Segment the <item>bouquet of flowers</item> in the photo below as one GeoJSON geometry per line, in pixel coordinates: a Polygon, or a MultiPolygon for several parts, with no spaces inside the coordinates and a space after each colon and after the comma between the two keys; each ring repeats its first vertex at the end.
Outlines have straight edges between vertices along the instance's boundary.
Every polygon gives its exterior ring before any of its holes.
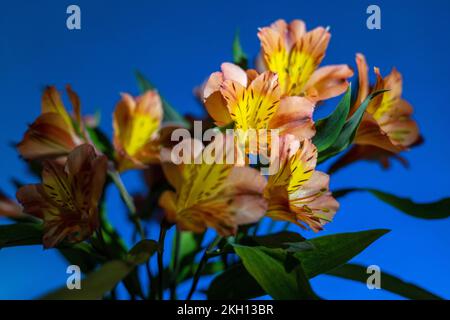
{"type": "MultiPolygon", "coordinates": [[[[318,299],[310,284],[309,279],[325,274],[367,283],[366,267],[348,262],[389,230],[380,229],[320,236],[320,232],[339,210],[339,202],[352,192],[367,192],[407,214],[423,219],[441,219],[450,216],[450,198],[431,203],[419,203],[378,190],[361,188],[330,190],[329,185],[333,173],[360,160],[379,162],[387,170],[392,160],[406,161],[400,154],[422,142],[417,123],[412,119],[413,108],[402,96],[402,75],[395,69],[383,76],[378,68],[373,68],[375,83],[369,83],[370,69],[363,54],[356,54],[356,70],[344,64],[320,66],[330,40],[329,29],[321,27],[308,31],[303,20],[278,20],[257,32],[262,47],[251,68],[237,35],[233,45],[233,62],[226,62],[193,91],[208,113],[208,118],[198,120],[180,115],[141,73],[136,74],[142,95],[136,97],[123,93],[112,116],[113,141],[101,130],[96,116],[82,114],[80,99],[70,86],[65,89],[73,110],[69,113],[57,88],[50,86],[43,91],[41,114],[29,127],[16,149],[41,183],[28,185],[17,182],[17,202],[2,194],[0,198],[0,214],[13,222],[0,225],[0,248],[42,244],[45,249],[58,250],[72,266],[78,267],[84,275],[83,280],[71,286],[69,282],[60,289],[43,297],[47,299],[117,299],[117,288],[120,282],[130,299],[192,299],[201,281],[207,283],[207,299],[249,299],[268,295],[274,299],[318,299]],[[135,230],[130,249],[120,235],[120,227],[110,224],[105,188],[117,188],[126,207],[129,220],[135,230]],[[139,194],[130,195],[120,176],[127,170],[141,170],[148,189],[139,194]],[[326,118],[314,119],[315,110],[327,100],[342,95],[340,102],[326,118]],[[331,162],[327,173],[317,170],[317,165],[331,162]],[[156,223],[159,227],[156,234],[149,231],[148,225],[156,223]],[[355,75],[351,86],[349,79],[355,75]]],[[[440,299],[435,294],[382,272],[384,289],[412,299],[440,299]]]]}

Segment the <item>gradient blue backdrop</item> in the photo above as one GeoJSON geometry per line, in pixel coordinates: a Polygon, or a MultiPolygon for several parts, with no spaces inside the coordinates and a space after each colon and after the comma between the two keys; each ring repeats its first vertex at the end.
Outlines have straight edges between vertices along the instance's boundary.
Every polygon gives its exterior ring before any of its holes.
{"type": "MultiPolygon", "coordinates": [[[[445,0],[409,1],[282,1],[235,1],[19,1],[3,2],[0,7],[0,90],[1,99],[0,136],[0,187],[13,197],[15,191],[9,180],[14,176],[31,183],[33,179],[25,172],[25,167],[9,144],[20,140],[26,127],[39,114],[41,89],[47,84],[56,84],[61,88],[69,82],[79,94],[86,114],[102,109],[102,127],[111,134],[111,113],[122,91],[138,94],[133,71],[139,69],[149,76],[167,98],[181,111],[202,115],[203,111],[192,96],[192,88],[201,82],[223,62],[231,59],[231,45],[236,27],[240,28],[243,47],[251,56],[258,52],[257,29],[279,18],[305,20],[310,28],[320,25],[329,25],[333,36],[324,63],[353,63],[356,51],[365,53],[370,64],[379,66],[386,75],[394,65],[404,74],[404,97],[412,103],[425,143],[406,154],[412,166],[407,170],[397,164],[387,173],[374,164],[361,163],[332,176],[332,187],[362,186],[378,188],[421,201],[431,201],[450,195],[449,148],[448,138],[450,107],[449,68],[450,45],[448,41],[450,2],[445,0]],[[82,12],[82,31],[69,31],[66,27],[66,7],[71,4],[79,4],[82,12]],[[366,28],[366,9],[369,4],[379,4],[382,14],[382,29],[371,31],[366,28]]],[[[450,220],[426,221],[409,217],[365,194],[354,194],[345,199],[333,223],[329,224],[323,234],[381,228],[390,228],[392,232],[378,241],[354,261],[366,264],[377,264],[384,270],[422,286],[446,298],[450,297],[449,265],[450,220]]],[[[40,246],[0,250],[0,298],[32,298],[65,283],[66,262],[53,251],[44,251],[40,246]]],[[[400,297],[380,290],[369,290],[363,285],[322,275],[311,282],[317,292],[325,298],[352,299],[389,299],[400,297]]],[[[116,199],[109,202],[111,220],[128,239],[130,230],[115,189],[107,192],[116,199]]],[[[125,182],[133,191],[142,185],[135,173],[126,174],[125,182]]]]}

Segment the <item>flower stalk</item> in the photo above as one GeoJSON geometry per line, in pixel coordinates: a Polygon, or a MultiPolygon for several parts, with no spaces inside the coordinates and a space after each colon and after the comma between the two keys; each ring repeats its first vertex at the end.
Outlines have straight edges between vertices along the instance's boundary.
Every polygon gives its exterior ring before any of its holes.
{"type": "Polygon", "coordinates": [[[209,259],[213,253],[213,249],[217,246],[222,239],[224,237],[218,236],[210,243],[210,244],[206,250],[205,250],[194,276],[192,285],[187,297],[186,300],[191,300],[192,296],[195,291],[199,281],[201,274],[209,259]]]}

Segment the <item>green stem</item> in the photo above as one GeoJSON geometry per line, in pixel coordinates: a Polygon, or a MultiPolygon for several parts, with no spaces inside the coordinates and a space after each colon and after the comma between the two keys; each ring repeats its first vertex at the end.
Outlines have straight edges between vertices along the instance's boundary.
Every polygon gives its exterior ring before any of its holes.
{"type": "Polygon", "coordinates": [[[170,292],[171,296],[171,300],[176,300],[177,298],[176,290],[178,273],[179,271],[179,255],[180,249],[181,235],[179,230],[175,230],[174,254],[173,259],[173,265],[172,267],[173,273],[171,281],[170,292]]]}
{"type": "Polygon", "coordinates": [[[122,198],[130,213],[130,219],[135,225],[137,229],[141,236],[141,240],[145,239],[145,233],[142,227],[141,221],[136,212],[136,207],[135,207],[133,199],[128,192],[121,178],[119,173],[115,170],[108,170],[108,174],[118,189],[122,198]]]}
{"type": "Polygon", "coordinates": [[[191,300],[192,296],[195,291],[200,278],[202,272],[207,263],[208,260],[212,252],[212,251],[218,244],[222,239],[222,237],[221,236],[217,236],[211,243],[205,251],[202,257],[198,267],[194,275],[193,282],[190,290],[186,300],[191,300]]]}
{"type": "Polygon", "coordinates": [[[167,226],[164,220],[161,223],[159,239],[159,248],[157,256],[158,266],[158,298],[163,301],[163,276],[164,270],[163,261],[164,245],[167,228],[167,226]]]}

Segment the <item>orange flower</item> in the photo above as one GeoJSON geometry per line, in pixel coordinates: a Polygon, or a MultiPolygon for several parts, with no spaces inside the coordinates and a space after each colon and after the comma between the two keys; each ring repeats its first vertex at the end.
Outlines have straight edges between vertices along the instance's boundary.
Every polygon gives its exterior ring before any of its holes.
{"type": "Polygon", "coordinates": [[[257,62],[258,70],[269,70],[278,74],[282,94],[290,96],[305,96],[314,101],[325,100],[341,94],[347,89],[348,85],[347,79],[353,75],[352,70],[346,65],[334,65],[318,68],[324,57],[331,36],[327,29],[319,27],[307,33],[304,21],[294,19],[289,25],[283,20],[277,20],[268,27],[261,28],[258,34],[261,44],[262,50],[257,62]]]}
{"type": "Polygon", "coordinates": [[[373,68],[378,80],[372,88],[369,87],[368,66],[365,57],[361,54],[357,54],[356,60],[359,76],[358,94],[351,110],[352,114],[370,93],[381,90],[390,90],[375,97],[369,104],[358,129],[352,149],[343,157],[333,165],[332,170],[334,171],[354,161],[361,159],[370,159],[380,161],[384,167],[389,167],[389,157],[396,157],[403,161],[405,161],[396,154],[407,149],[417,143],[420,137],[417,124],[411,117],[413,110],[412,106],[401,97],[402,93],[402,75],[394,68],[389,75],[384,78],[381,76],[378,68],[373,68]]]}
{"type": "Polygon", "coordinates": [[[296,224],[305,229],[307,225],[315,232],[322,230],[325,223],[331,221],[340,204],[333,198],[329,190],[329,175],[315,170],[317,158],[317,150],[310,140],[304,140],[300,141],[289,135],[282,138],[280,148],[280,168],[277,174],[270,176],[264,192],[265,197],[269,202],[268,210],[266,215],[272,219],[288,221],[296,224]]]}
{"type": "Polygon", "coordinates": [[[42,176],[42,184],[28,185],[20,188],[17,193],[17,198],[24,208],[25,212],[43,220],[44,224],[44,232],[43,243],[45,248],[53,247],[64,240],[71,243],[83,241],[92,235],[99,225],[98,206],[103,189],[106,175],[107,161],[106,157],[97,155],[94,147],[87,143],[77,147],[68,155],[66,163],[62,165],[58,162],[49,160],[45,161],[42,176]]]}
{"type": "Polygon", "coordinates": [[[17,146],[19,152],[24,158],[29,160],[49,158],[54,158],[67,155],[70,152],[77,146],[83,143],[83,140],[87,140],[85,135],[81,118],[80,104],[78,96],[71,89],[69,85],[65,88],[73,106],[75,118],[73,120],[66,110],[59,94],[55,87],[51,86],[45,89],[42,98],[42,114],[29,127],[22,140],[17,146]]]}
{"type": "Polygon", "coordinates": [[[222,71],[213,73],[209,78],[203,89],[203,95],[205,107],[218,126],[227,125],[233,121],[235,129],[240,129],[245,132],[249,129],[262,130],[279,129],[281,135],[292,134],[300,138],[311,138],[315,133],[314,124],[312,117],[314,106],[310,101],[302,97],[282,97],[277,75],[269,71],[259,74],[254,70],[245,71],[238,66],[230,63],[223,63],[221,67],[222,71]]]}
{"type": "Polygon", "coordinates": [[[113,126],[114,128],[114,145],[116,152],[117,167],[119,171],[123,171],[134,168],[144,168],[146,164],[155,163],[159,161],[160,146],[159,139],[159,132],[163,116],[163,111],[160,97],[156,91],[148,91],[141,96],[134,98],[127,94],[122,94],[122,100],[118,103],[114,112],[113,126]]]}
{"type": "Polygon", "coordinates": [[[184,140],[181,144],[191,157],[194,163],[175,165],[168,149],[163,149],[162,156],[162,166],[169,183],[174,187],[175,191],[165,191],[161,196],[159,202],[164,211],[169,222],[176,223],[181,230],[189,230],[199,233],[204,231],[208,227],[214,228],[221,236],[228,236],[236,233],[238,225],[253,223],[259,220],[265,213],[267,204],[262,196],[265,180],[258,170],[247,167],[237,167],[232,164],[224,163],[224,156],[233,152],[233,137],[220,135],[204,149],[202,143],[197,140],[184,140]],[[211,153],[216,161],[204,161],[211,153]]]}

